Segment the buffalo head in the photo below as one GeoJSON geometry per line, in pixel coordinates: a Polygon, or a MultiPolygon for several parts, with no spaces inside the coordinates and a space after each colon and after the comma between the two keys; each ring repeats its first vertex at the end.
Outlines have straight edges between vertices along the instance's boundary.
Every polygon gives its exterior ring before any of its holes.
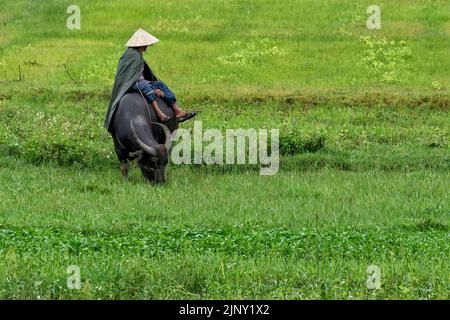
{"type": "Polygon", "coordinates": [[[143,174],[151,183],[161,184],[166,182],[166,170],[172,146],[172,136],[170,131],[164,124],[152,122],[152,126],[156,129],[163,132],[164,136],[164,143],[151,145],[145,144],[138,136],[134,128],[132,120],[130,122],[130,126],[136,142],[139,146],[142,149],[132,154],[137,158],[137,163],[143,174]]]}

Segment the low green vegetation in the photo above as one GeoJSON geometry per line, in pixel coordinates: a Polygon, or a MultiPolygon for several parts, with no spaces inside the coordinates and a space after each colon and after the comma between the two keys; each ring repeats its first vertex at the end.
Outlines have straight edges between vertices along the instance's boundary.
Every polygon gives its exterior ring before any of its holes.
{"type": "MultiPolygon", "coordinates": [[[[82,19],[80,31],[65,28],[69,1],[5,1],[0,14],[0,299],[209,299],[213,298],[336,299],[450,299],[450,77],[450,7],[448,1],[381,1],[382,30],[368,30],[365,26],[367,1],[201,1],[116,1],[78,1],[82,19]],[[280,129],[281,170],[274,176],[259,176],[259,165],[170,165],[167,186],[150,186],[133,163],[128,181],[122,180],[110,136],[102,127],[116,66],[127,38],[140,26],[162,39],[144,55],[157,74],[173,88],[185,108],[198,110],[203,129],[280,129]],[[367,268],[373,264],[381,268],[381,289],[367,289],[367,268]],[[80,266],[82,286],[81,290],[67,288],[68,266],[80,266]]],[[[195,123],[187,122],[181,127],[191,129],[195,123]]]]}

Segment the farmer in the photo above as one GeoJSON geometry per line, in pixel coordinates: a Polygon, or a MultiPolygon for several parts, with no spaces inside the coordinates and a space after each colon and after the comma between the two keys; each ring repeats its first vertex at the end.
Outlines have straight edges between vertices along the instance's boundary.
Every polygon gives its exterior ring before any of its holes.
{"type": "Polygon", "coordinates": [[[126,44],[128,48],[124,53],[119,61],[111,98],[104,125],[108,130],[115,110],[124,94],[129,91],[140,91],[152,105],[160,121],[164,123],[172,119],[161,111],[156,101],[156,96],[163,98],[173,107],[178,122],[183,122],[195,116],[196,112],[185,112],[178,106],[175,96],[166,85],[155,76],[143,58],[142,53],[146,51],[147,47],[158,42],[158,39],[140,28],[139,28],[129,40],[126,44]]]}

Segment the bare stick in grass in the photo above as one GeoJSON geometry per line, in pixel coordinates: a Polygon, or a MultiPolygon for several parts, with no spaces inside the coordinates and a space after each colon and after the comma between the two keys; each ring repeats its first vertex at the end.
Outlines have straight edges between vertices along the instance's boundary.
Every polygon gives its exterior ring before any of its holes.
{"type": "Polygon", "coordinates": [[[66,64],[63,65],[66,72],[70,79],[76,84],[78,84],[78,81],[74,79],[69,70],[66,64]]]}

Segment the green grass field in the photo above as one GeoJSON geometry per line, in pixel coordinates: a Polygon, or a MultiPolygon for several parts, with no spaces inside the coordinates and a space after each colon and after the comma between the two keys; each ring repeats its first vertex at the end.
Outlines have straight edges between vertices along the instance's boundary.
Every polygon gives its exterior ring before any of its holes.
{"type": "MultiPolygon", "coordinates": [[[[67,7],[73,3],[67,0],[23,1],[2,0],[0,14],[0,299],[248,299],[450,299],[450,3],[446,1],[380,1],[382,30],[366,29],[367,9],[373,1],[233,1],[164,1],[126,0],[109,2],[80,0],[81,30],[66,29],[67,7]],[[118,60],[130,35],[140,26],[162,40],[144,54],[157,75],[175,91],[184,107],[201,111],[195,119],[202,121],[203,128],[279,128],[282,155],[279,172],[273,176],[259,176],[259,165],[170,165],[167,186],[151,187],[134,164],[128,181],[122,180],[110,137],[102,125],[118,60]],[[81,290],[67,288],[68,266],[80,266],[82,286],[81,290]],[[381,267],[381,289],[367,289],[368,267],[374,265],[381,267]]],[[[182,124],[183,128],[193,127],[193,122],[182,124]]]]}

